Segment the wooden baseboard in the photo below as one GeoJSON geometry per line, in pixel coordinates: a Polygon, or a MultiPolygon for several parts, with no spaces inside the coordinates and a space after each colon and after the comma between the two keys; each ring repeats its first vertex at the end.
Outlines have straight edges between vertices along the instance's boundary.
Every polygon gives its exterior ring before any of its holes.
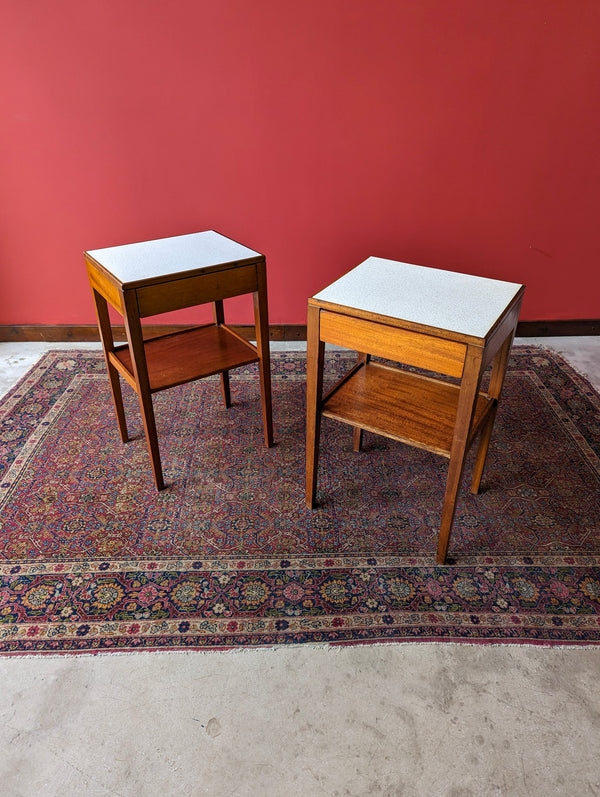
{"type": "MultiPolygon", "coordinates": [[[[91,342],[100,341],[97,325],[0,325],[0,342],[91,342]]],[[[306,325],[273,325],[269,327],[269,340],[282,341],[306,341],[306,325]]],[[[150,337],[189,328],[189,325],[144,325],[144,335],[150,337]]],[[[255,330],[254,325],[231,325],[231,328],[247,340],[254,339],[255,330]]],[[[124,341],[126,337],[124,327],[115,325],[113,331],[115,341],[124,341]]]]}
{"type": "Polygon", "coordinates": [[[517,327],[517,336],[522,337],[587,336],[600,335],[600,319],[576,319],[574,320],[536,321],[520,321],[517,327]]]}
{"type": "MultiPolygon", "coordinates": [[[[0,325],[0,342],[90,342],[99,341],[98,328],[94,325],[0,325]]],[[[577,336],[600,335],[600,319],[576,319],[574,320],[542,321],[520,321],[517,328],[517,337],[577,336]]],[[[283,324],[269,326],[270,341],[306,341],[306,325],[295,325],[283,324]]],[[[148,325],[143,328],[148,336],[185,329],[185,326],[162,325],[148,325]]],[[[254,328],[251,324],[231,327],[246,339],[252,339],[254,335],[254,328]]],[[[125,340],[124,326],[114,326],[115,341],[125,340]]]]}

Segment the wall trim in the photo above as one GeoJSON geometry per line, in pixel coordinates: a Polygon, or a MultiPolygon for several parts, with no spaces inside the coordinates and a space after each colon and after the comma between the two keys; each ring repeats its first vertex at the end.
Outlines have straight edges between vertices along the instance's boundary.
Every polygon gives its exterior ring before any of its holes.
{"type": "MultiPolygon", "coordinates": [[[[0,325],[0,342],[91,342],[99,340],[98,330],[95,325],[0,325]]],[[[577,336],[600,335],[600,319],[576,319],[572,320],[538,321],[520,321],[517,328],[517,337],[577,336]]],[[[270,340],[279,341],[306,341],[306,325],[281,324],[269,326],[270,340]]],[[[144,330],[148,336],[185,329],[188,325],[145,325],[144,330]]],[[[232,326],[233,329],[247,339],[252,339],[255,328],[251,325],[232,326]]],[[[124,326],[114,326],[115,341],[125,340],[124,326]]]]}
{"type": "MultiPolygon", "coordinates": [[[[91,342],[100,341],[97,325],[0,325],[0,342],[91,342]]],[[[306,325],[269,325],[269,340],[285,341],[306,340],[306,325]]],[[[148,337],[189,328],[194,325],[149,325],[144,325],[144,333],[148,337]]],[[[253,325],[229,325],[232,329],[248,340],[253,338],[255,329],[253,325]]],[[[113,332],[115,341],[122,341],[126,340],[124,325],[113,325],[113,332]]]]}
{"type": "Polygon", "coordinates": [[[533,321],[519,321],[517,328],[516,336],[524,337],[578,336],[600,335],[600,319],[575,319],[573,320],[533,321]]]}

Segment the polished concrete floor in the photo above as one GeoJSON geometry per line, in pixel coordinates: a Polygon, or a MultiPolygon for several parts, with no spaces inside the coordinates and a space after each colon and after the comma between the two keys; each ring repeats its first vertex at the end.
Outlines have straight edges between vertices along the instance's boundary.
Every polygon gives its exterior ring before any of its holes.
{"type": "MultiPolygon", "coordinates": [[[[0,658],[0,797],[75,796],[153,797],[157,795],[251,795],[350,795],[478,797],[482,795],[549,796],[600,795],[600,648],[550,648],[522,645],[490,646],[410,643],[340,648],[305,646],[212,653],[139,653],[130,655],[0,658]]],[[[600,337],[517,341],[542,343],[559,351],[600,389],[600,337]]],[[[0,395],[7,390],[44,351],[58,344],[0,344],[0,395]]]]}

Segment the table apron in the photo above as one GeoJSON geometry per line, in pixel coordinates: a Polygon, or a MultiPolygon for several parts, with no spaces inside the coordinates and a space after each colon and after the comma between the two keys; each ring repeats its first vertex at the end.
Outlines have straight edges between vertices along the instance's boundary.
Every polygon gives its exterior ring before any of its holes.
{"type": "Polygon", "coordinates": [[[408,365],[459,378],[462,376],[467,347],[466,344],[377,322],[357,318],[325,310],[320,310],[320,340],[364,353],[391,359],[408,365]]]}
{"type": "Polygon", "coordinates": [[[124,310],[122,302],[122,298],[118,287],[104,276],[104,274],[97,269],[89,264],[87,266],[90,285],[92,289],[106,299],[119,313],[123,314],[124,310]]]}
{"type": "Polygon", "coordinates": [[[519,298],[518,303],[510,310],[505,314],[487,342],[482,363],[482,370],[484,370],[494,358],[498,351],[504,343],[509,335],[513,335],[517,326],[519,315],[521,302],[519,298]]]}

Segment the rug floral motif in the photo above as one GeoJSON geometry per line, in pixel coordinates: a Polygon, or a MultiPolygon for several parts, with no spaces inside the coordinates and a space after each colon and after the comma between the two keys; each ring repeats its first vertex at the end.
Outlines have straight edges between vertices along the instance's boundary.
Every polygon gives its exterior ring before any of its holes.
{"type": "MultiPolygon", "coordinates": [[[[436,566],[434,560],[447,467],[446,459],[367,433],[361,453],[353,453],[351,428],[324,418],[316,511],[304,506],[305,356],[301,353],[276,353],[272,360],[275,447],[264,448],[256,365],[232,372],[232,408],[223,409],[217,380],[209,379],[162,392],[154,398],[167,489],[159,493],[154,488],[135,394],[125,385],[126,410],[132,442],[120,443],[103,360],[100,352],[49,352],[0,403],[0,652],[4,654],[125,650],[218,648],[312,642],[336,644],[412,640],[594,644],[600,641],[600,396],[560,356],[537,347],[514,347],[480,493],[472,497],[467,484],[474,457],[468,460],[451,542],[452,566],[436,566]]],[[[353,355],[337,352],[327,355],[326,376],[331,382],[347,370],[353,355]]]]}

